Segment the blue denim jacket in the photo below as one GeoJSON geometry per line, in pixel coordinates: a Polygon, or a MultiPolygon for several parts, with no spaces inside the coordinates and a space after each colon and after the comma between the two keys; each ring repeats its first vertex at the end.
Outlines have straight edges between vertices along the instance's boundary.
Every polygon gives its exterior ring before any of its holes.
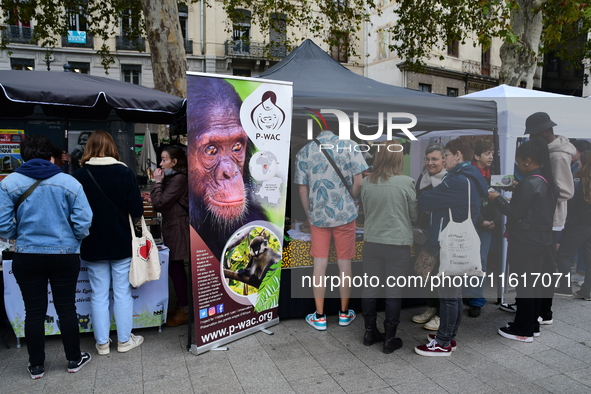
{"type": "Polygon", "coordinates": [[[0,183],[0,237],[10,239],[16,239],[15,252],[20,253],[61,254],[76,254],[80,252],[80,246],[82,239],[88,236],[92,218],[92,212],[81,184],[70,175],[59,173],[41,181],[35,190],[21,204],[15,217],[15,205],[19,198],[36,180],[30,177],[17,173],[12,173],[0,183]]]}

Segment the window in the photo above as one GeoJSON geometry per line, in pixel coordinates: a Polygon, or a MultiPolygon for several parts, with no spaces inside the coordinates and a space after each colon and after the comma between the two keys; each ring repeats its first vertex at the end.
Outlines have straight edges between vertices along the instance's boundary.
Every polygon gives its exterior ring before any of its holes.
{"type": "Polygon", "coordinates": [[[546,65],[546,70],[547,72],[551,72],[558,73],[560,69],[560,59],[557,58],[555,53],[554,52],[550,52],[547,56],[546,65]]]}
{"type": "Polygon", "coordinates": [[[6,31],[3,31],[3,34],[7,37],[10,42],[25,43],[30,43],[33,35],[33,31],[30,21],[24,21],[20,20],[18,7],[15,7],[13,11],[8,11],[8,15],[7,20],[8,25],[6,31]]]}
{"type": "Polygon", "coordinates": [[[134,15],[131,9],[127,9],[123,11],[121,19],[121,32],[122,36],[130,36],[132,31],[137,30],[139,27],[140,18],[139,15],[134,15]]]}
{"type": "Polygon", "coordinates": [[[251,18],[251,12],[247,10],[237,9],[235,14],[233,18],[233,27],[232,38],[234,42],[234,53],[239,53],[246,54],[250,53],[250,30],[251,26],[250,22],[251,18]]]}
{"type": "Polygon", "coordinates": [[[185,49],[185,53],[189,54],[193,54],[193,44],[192,40],[187,40],[188,34],[188,5],[184,5],[178,4],[179,20],[185,49]]]}
{"type": "Polygon", "coordinates": [[[89,74],[90,67],[90,63],[78,62],[69,62],[71,71],[74,72],[85,74],[89,74]]]}
{"type": "Polygon", "coordinates": [[[418,90],[420,91],[427,92],[431,92],[432,90],[432,86],[431,84],[427,84],[419,83],[419,85],[418,90]]]}
{"type": "Polygon", "coordinates": [[[486,51],[482,51],[481,60],[481,74],[484,75],[490,75],[490,49],[489,47],[486,51]]]}
{"type": "Polygon", "coordinates": [[[333,44],[332,44],[330,49],[331,53],[331,57],[338,61],[342,63],[348,63],[348,54],[349,38],[347,34],[339,31],[335,31],[332,35],[331,40],[333,44]]]}
{"type": "Polygon", "coordinates": [[[116,36],[116,50],[131,50],[135,51],[138,50],[142,52],[146,50],[145,40],[137,35],[140,22],[140,18],[139,14],[134,14],[131,9],[125,9],[121,15],[121,36],[116,36]]]}
{"type": "Polygon", "coordinates": [[[286,34],[286,16],[283,14],[277,14],[275,13],[271,15],[270,34],[270,53],[272,57],[279,58],[285,57],[287,53],[285,43],[287,39],[286,34]]]}
{"type": "Polygon", "coordinates": [[[453,88],[449,87],[447,89],[447,96],[452,97],[458,97],[458,94],[459,92],[457,88],[453,88]]]}
{"type": "Polygon", "coordinates": [[[34,70],[34,61],[33,59],[11,58],[10,61],[12,70],[25,70],[30,71],[34,70]]]}
{"type": "Polygon", "coordinates": [[[384,59],[388,57],[389,53],[389,35],[387,31],[380,31],[379,34],[379,49],[378,58],[380,59],[384,59]]]}
{"type": "Polygon", "coordinates": [[[141,65],[121,65],[122,77],[123,81],[138,85],[142,84],[141,83],[141,65]]]}
{"type": "Polygon", "coordinates": [[[457,57],[459,57],[459,41],[455,40],[453,40],[448,44],[447,48],[447,52],[448,56],[457,57]]]}

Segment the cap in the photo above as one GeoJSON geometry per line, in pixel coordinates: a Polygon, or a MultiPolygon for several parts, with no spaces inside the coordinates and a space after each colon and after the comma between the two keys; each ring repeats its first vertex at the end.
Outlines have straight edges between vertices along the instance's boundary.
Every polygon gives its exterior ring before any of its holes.
{"type": "Polygon", "coordinates": [[[527,118],[525,123],[526,127],[525,134],[535,135],[544,131],[550,129],[557,124],[552,121],[547,113],[543,112],[538,112],[531,115],[527,118]]]}

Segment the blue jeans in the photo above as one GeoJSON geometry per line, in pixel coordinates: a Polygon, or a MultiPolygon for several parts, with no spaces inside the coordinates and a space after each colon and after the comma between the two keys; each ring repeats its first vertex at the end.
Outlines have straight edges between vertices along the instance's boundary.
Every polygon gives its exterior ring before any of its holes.
{"type": "MultiPolygon", "coordinates": [[[[486,283],[486,277],[482,282],[482,286],[476,287],[465,287],[463,291],[463,297],[469,298],[469,305],[474,306],[481,307],[485,305],[486,301],[484,297],[484,287],[486,283]]],[[[480,254],[482,267],[482,271],[486,273],[487,267],[487,263],[488,253],[490,249],[493,231],[479,229],[478,232],[481,241],[480,250],[480,254]]]]}
{"type": "Polygon", "coordinates": [[[80,269],[80,262],[78,254],[27,254],[15,253],[13,263],[13,272],[22,294],[25,307],[25,335],[30,362],[32,366],[43,366],[45,359],[45,334],[44,321],[46,317],[48,304],[48,292],[47,285],[49,281],[53,295],[53,300],[60,324],[61,338],[68,361],[76,361],[80,359],[80,348],[79,329],[75,303],[76,293],[76,286],[80,269]]]}
{"type": "Polygon", "coordinates": [[[95,339],[98,344],[103,344],[108,343],[111,323],[111,319],[109,305],[109,291],[112,285],[114,299],[113,304],[114,315],[117,328],[117,334],[119,342],[127,342],[130,338],[131,331],[133,326],[133,301],[131,293],[132,288],[129,282],[129,274],[131,258],[119,260],[104,260],[93,262],[84,261],[88,269],[88,275],[92,291],[91,298],[91,303],[92,323],[95,339]]]}
{"type": "Polygon", "coordinates": [[[445,347],[449,346],[452,339],[455,339],[461,322],[463,312],[462,293],[462,287],[456,287],[452,285],[439,287],[440,305],[440,325],[436,335],[436,340],[438,344],[445,347]]]}

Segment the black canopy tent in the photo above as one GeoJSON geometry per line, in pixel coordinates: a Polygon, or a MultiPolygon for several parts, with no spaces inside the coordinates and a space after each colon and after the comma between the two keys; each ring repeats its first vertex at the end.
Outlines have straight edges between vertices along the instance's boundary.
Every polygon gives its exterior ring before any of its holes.
{"type": "Polygon", "coordinates": [[[382,83],[355,73],[349,70],[332,58],[312,41],[307,39],[287,57],[261,74],[261,78],[293,82],[294,106],[294,115],[295,119],[307,117],[305,108],[332,108],[340,110],[352,117],[354,112],[359,112],[359,121],[366,125],[377,125],[377,112],[405,112],[417,116],[417,125],[412,129],[418,133],[440,130],[462,130],[475,129],[493,131],[497,128],[497,116],[496,103],[492,101],[483,101],[475,103],[471,100],[441,96],[382,83]]]}
{"type": "Polygon", "coordinates": [[[169,94],[142,86],[107,78],[69,72],[30,71],[0,70],[0,118],[20,118],[33,115],[36,106],[40,106],[44,114],[48,117],[70,119],[103,120],[108,118],[112,112],[120,119],[127,122],[142,123],[171,124],[183,117],[186,109],[186,100],[169,94]]]}

